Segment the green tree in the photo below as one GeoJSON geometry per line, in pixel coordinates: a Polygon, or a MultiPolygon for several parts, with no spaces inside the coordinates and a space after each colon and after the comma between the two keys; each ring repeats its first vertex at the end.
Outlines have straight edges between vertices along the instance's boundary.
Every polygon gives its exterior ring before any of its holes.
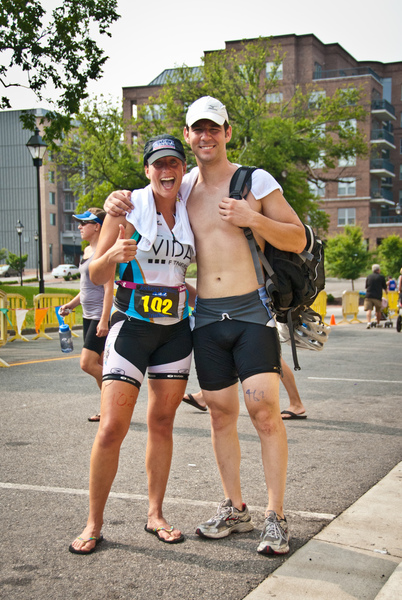
{"type": "MultiPolygon", "coordinates": [[[[271,48],[269,38],[261,38],[253,42],[243,43],[239,51],[233,49],[207,53],[200,68],[192,69],[185,66],[175,70],[173,77],[164,85],[158,96],[149,99],[148,104],[139,107],[137,125],[143,140],[151,134],[168,130],[181,137],[187,106],[201,95],[210,95],[218,98],[226,105],[233,128],[232,140],[228,146],[228,156],[231,161],[255,165],[267,170],[281,183],[286,198],[303,220],[309,216],[314,227],[327,228],[329,220],[327,215],[320,210],[319,198],[311,189],[311,185],[340,179],[330,174],[340,158],[367,155],[367,145],[362,134],[353,122],[365,120],[366,112],[362,102],[363,92],[354,88],[336,91],[332,97],[321,96],[316,85],[303,90],[297,87],[291,100],[287,102],[280,101],[278,86],[281,65],[280,48],[271,48]],[[270,73],[266,75],[267,55],[273,63],[270,73]],[[320,162],[320,169],[313,166],[320,162]]],[[[190,154],[189,164],[195,164],[194,158],[190,154]]]]}
{"type": "Polygon", "coordinates": [[[387,237],[388,238],[383,239],[378,249],[378,257],[382,270],[387,276],[390,275],[395,277],[398,276],[402,267],[402,238],[395,234],[387,237]]]}
{"type": "MultiPolygon", "coordinates": [[[[0,67],[0,86],[4,89],[17,86],[30,88],[40,100],[45,99],[46,87],[54,88],[60,95],[53,104],[56,109],[47,113],[51,123],[47,130],[47,138],[60,139],[62,131],[67,130],[71,123],[70,115],[78,112],[81,100],[87,97],[86,89],[89,81],[99,79],[102,74],[102,69],[107,57],[94,39],[95,33],[110,36],[109,28],[119,17],[116,10],[118,0],[59,0],[51,11],[43,7],[41,0],[2,0],[0,7],[0,53],[4,54],[0,67]]],[[[7,95],[0,95],[0,109],[11,108],[11,103],[7,95]]],[[[25,114],[24,123],[28,128],[33,129],[33,115],[25,114]]]]}
{"type": "Polygon", "coordinates": [[[139,162],[135,148],[124,143],[123,139],[125,124],[121,109],[115,106],[111,100],[101,97],[91,102],[85,102],[82,111],[76,115],[76,126],[59,147],[55,155],[55,160],[58,166],[68,180],[78,201],[78,210],[85,209],[94,206],[102,207],[105,199],[111,191],[118,189],[133,189],[146,186],[148,181],[145,175],[142,162],[139,162]]]}
{"type": "Polygon", "coordinates": [[[8,263],[12,269],[19,271],[17,272],[21,272],[24,270],[26,262],[28,258],[28,254],[22,255],[21,256],[21,260],[19,256],[9,252],[8,255],[8,263]]]}
{"type": "Polygon", "coordinates": [[[7,250],[5,248],[1,248],[3,249],[0,249],[0,261],[2,261],[6,259],[7,257],[7,250]]]}
{"type": "Polygon", "coordinates": [[[354,290],[354,281],[362,275],[366,270],[371,259],[371,255],[367,251],[364,242],[362,229],[357,226],[345,226],[344,232],[328,239],[325,246],[325,265],[327,274],[339,278],[346,279],[350,279],[352,284],[352,290],[354,290]]]}

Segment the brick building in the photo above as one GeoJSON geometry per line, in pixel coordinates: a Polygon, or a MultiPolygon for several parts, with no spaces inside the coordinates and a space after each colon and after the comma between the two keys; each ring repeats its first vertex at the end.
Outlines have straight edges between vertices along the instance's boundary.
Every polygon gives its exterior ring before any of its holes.
{"type": "MultiPolygon", "coordinates": [[[[303,88],[314,86],[317,94],[332,95],[336,89],[349,87],[364,88],[364,103],[370,118],[359,124],[370,143],[370,152],[367,158],[340,162],[336,170],[336,174],[342,173],[342,182],[329,182],[311,191],[321,197],[323,209],[330,215],[329,237],[339,233],[346,223],[361,225],[369,249],[373,249],[386,237],[391,234],[402,235],[402,217],[400,213],[402,205],[402,62],[388,63],[355,60],[340,44],[324,44],[314,35],[289,35],[271,37],[271,50],[278,45],[283,58],[279,78],[279,89],[267,102],[286,101],[291,98],[297,84],[303,88]]],[[[125,118],[135,117],[137,106],[147,102],[150,95],[155,96],[174,70],[168,69],[163,72],[148,85],[123,88],[123,109],[125,118]]],[[[244,40],[226,42],[225,50],[241,50],[244,40]]],[[[272,58],[267,39],[267,74],[271,67],[272,58]]],[[[136,131],[128,131],[128,139],[135,135],[136,131]]],[[[314,167],[319,170],[319,164],[314,167]]]]}

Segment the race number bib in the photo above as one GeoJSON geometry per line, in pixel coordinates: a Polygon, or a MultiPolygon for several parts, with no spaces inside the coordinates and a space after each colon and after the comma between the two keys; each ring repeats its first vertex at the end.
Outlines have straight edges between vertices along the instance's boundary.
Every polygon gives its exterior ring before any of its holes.
{"type": "Polygon", "coordinates": [[[178,318],[179,290],[174,288],[159,286],[155,286],[144,284],[137,284],[135,288],[134,299],[134,308],[143,318],[169,317],[178,318]]]}

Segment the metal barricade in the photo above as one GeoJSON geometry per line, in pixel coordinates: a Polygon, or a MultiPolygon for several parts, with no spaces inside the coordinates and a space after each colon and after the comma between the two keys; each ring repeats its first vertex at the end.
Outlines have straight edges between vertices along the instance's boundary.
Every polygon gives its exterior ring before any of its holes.
{"type": "MultiPolygon", "coordinates": [[[[34,296],[33,300],[35,311],[43,309],[47,309],[46,313],[40,325],[37,335],[32,338],[34,340],[42,337],[48,339],[53,339],[44,331],[48,328],[59,327],[59,322],[56,315],[55,308],[65,304],[74,297],[69,294],[45,293],[34,296]]],[[[64,322],[70,326],[71,330],[76,321],[75,318],[75,312],[71,312],[68,316],[64,318],[64,322]]],[[[72,331],[72,335],[75,337],[79,337],[76,333],[72,331]]]]}
{"type": "Polygon", "coordinates": [[[343,319],[340,323],[346,322],[347,323],[363,323],[357,317],[359,310],[359,300],[360,296],[358,291],[344,291],[342,295],[342,313],[343,319]],[[349,320],[346,318],[351,315],[353,318],[349,320]]]}
{"type": "MultiPolygon", "coordinates": [[[[8,333],[7,330],[7,313],[8,309],[7,304],[7,295],[0,289],[0,347],[4,346],[7,342],[8,333]]],[[[10,365],[5,361],[0,358],[0,367],[9,367],[10,365]]]]}
{"type": "MultiPolygon", "coordinates": [[[[30,341],[27,338],[19,333],[17,323],[17,313],[18,309],[26,310],[26,298],[20,294],[14,293],[7,293],[8,310],[9,308],[8,314],[11,324],[8,324],[8,331],[14,331],[14,335],[7,340],[10,342],[17,340],[21,340],[26,342],[30,341]]],[[[21,332],[24,327],[26,319],[25,318],[21,326],[21,332]]]]}
{"type": "Polygon", "coordinates": [[[382,296],[386,298],[388,302],[388,314],[389,318],[391,318],[398,315],[398,304],[399,292],[397,291],[390,291],[382,296]]]}
{"type": "Polygon", "coordinates": [[[323,290],[321,291],[320,291],[315,300],[311,306],[312,310],[313,310],[319,314],[323,322],[326,316],[327,310],[327,293],[323,290]]]}

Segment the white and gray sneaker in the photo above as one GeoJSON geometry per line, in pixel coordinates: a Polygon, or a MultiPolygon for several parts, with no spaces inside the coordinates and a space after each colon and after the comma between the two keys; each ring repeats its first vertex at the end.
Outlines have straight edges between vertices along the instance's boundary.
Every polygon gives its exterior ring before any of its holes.
{"type": "Polygon", "coordinates": [[[279,517],[275,511],[269,510],[265,519],[264,528],[261,534],[261,541],[257,549],[259,553],[268,555],[273,554],[285,554],[289,552],[289,535],[287,522],[285,516],[283,519],[279,517]]]}
{"type": "Polygon", "coordinates": [[[218,539],[226,537],[235,532],[248,532],[254,529],[254,525],[251,519],[247,506],[243,503],[243,511],[238,510],[237,508],[233,507],[230,499],[226,499],[218,505],[217,514],[206,522],[198,526],[196,532],[199,536],[209,538],[218,539]]]}

